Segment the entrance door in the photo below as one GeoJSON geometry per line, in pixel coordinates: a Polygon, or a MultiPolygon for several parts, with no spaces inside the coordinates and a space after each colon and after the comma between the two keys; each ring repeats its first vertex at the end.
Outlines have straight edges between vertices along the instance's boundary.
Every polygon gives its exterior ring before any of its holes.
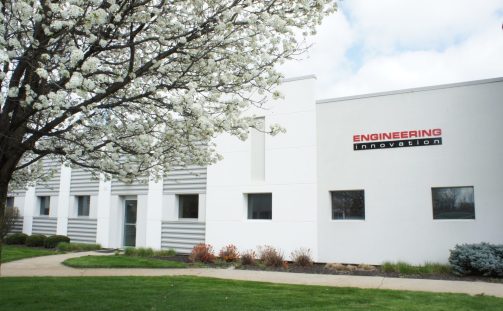
{"type": "Polygon", "coordinates": [[[136,230],[137,208],[137,200],[125,200],[124,234],[124,246],[129,246],[134,247],[136,243],[136,230]]]}

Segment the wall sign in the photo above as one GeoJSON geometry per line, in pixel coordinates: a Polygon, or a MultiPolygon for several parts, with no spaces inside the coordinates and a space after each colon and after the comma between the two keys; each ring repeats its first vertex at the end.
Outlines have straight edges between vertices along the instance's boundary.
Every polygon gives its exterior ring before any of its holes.
{"type": "Polygon", "coordinates": [[[442,145],[442,130],[438,128],[434,129],[413,130],[405,131],[389,132],[383,133],[363,134],[353,135],[353,151],[366,150],[381,149],[405,147],[427,146],[442,145]]]}

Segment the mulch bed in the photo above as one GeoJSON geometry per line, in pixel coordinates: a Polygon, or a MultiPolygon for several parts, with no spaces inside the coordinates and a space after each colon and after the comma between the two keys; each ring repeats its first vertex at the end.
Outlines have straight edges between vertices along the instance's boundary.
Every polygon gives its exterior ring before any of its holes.
{"type": "MultiPolygon", "coordinates": [[[[256,265],[252,266],[221,262],[210,264],[205,264],[203,265],[209,268],[228,268],[233,266],[237,269],[245,270],[266,271],[297,273],[322,274],[335,275],[375,276],[394,278],[426,279],[439,280],[468,281],[478,281],[496,283],[503,283],[503,278],[499,278],[478,276],[464,276],[462,277],[451,274],[402,274],[395,272],[384,272],[380,270],[372,271],[364,271],[360,270],[350,271],[341,271],[325,268],[325,263],[316,263],[311,266],[305,267],[299,266],[289,263],[288,268],[278,267],[267,267],[260,265],[256,265]]],[[[179,262],[190,263],[187,255],[174,255],[176,256],[164,257],[153,257],[160,259],[179,262]]]]}
{"type": "Polygon", "coordinates": [[[479,281],[495,283],[503,283],[503,278],[499,278],[479,276],[464,276],[462,277],[451,274],[402,274],[395,272],[384,272],[380,270],[372,271],[364,271],[360,270],[350,271],[341,271],[325,268],[325,263],[316,263],[309,267],[303,267],[290,264],[287,268],[277,267],[249,266],[240,266],[235,268],[237,269],[263,271],[289,272],[294,273],[326,274],[333,275],[345,275],[368,276],[376,276],[392,278],[428,279],[439,280],[468,281],[479,281]]]}

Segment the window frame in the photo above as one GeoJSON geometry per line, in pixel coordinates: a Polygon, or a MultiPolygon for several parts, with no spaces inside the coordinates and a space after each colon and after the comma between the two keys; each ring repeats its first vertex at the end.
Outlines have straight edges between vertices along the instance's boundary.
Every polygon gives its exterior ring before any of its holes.
{"type": "Polygon", "coordinates": [[[15,206],[15,197],[13,196],[7,196],[5,204],[6,209],[7,208],[14,208],[15,206]]]}
{"type": "Polygon", "coordinates": [[[190,193],[186,193],[184,194],[178,194],[176,195],[177,199],[177,203],[178,219],[182,220],[197,221],[199,218],[200,214],[199,207],[200,209],[199,194],[190,193]],[[197,216],[195,217],[183,217],[183,213],[182,206],[183,197],[194,197],[196,198],[197,206],[197,216]]]}
{"type": "Polygon", "coordinates": [[[50,210],[51,196],[38,196],[39,214],[39,216],[50,216],[50,210]],[[44,213],[46,212],[42,213],[42,204],[43,200],[47,205],[46,207],[44,203],[44,212],[46,208],[48,214],[44,213]]]}
{"type": "Polygon", "coordinates": [[[333,221],[337,222],[352,221],[365,221],[366,219],[365,189],[345,189],[343,190],[330,190],[329,192],[330,208],[330,220],[333,221]],[[361,218],[334,218],[334,194],[340,192],[362,192],[363,194],[363,217],[361,218]]]}
{"type": "Polygon", "coordinates": [[[246,220],[251,221],[264,221],[268,222],[273,220],[273,193],[271,192],[252,192],[250,193],[245,193],[245,207],[246,205],[245,212],[245,216],[246,220]],[[269,195],[270,199],[270,218],[250,218],[250,196],[254,196],[255,195],[269,195]]]}
{"type": "Polygon", "coordinates": [[[84,217],[82,218],[88,217],[90,216],[91,204],[91,196],[89,195],[77,195],[75,196],[77,208],[77,217],[84,217]],[[87,197],[87,215],[81,215],[80,212],[81,208],[80,203],[80,198],[84,198],[87,197]]]}
{"type": "Polygon", "coordinates": [[[435,221],[473,221],[477,219],[476,217],[475,200],[475,187],[473,186],[440,186],[438,187],[431,187],[430,189],[432,205],[431,204],[432,220],[435,221]],[[439,212],[435,213],[435,206],[434,189],[459,189],[461,188],[468,188],[472,190],[472,200],[473,218],[436,218],[436,214],[439,214],[437,213],[439,212]]]}

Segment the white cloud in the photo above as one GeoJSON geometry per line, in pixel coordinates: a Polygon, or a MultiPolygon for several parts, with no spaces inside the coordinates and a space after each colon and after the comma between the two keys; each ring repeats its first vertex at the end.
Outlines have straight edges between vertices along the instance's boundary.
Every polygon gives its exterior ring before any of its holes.
{"type": "Polygon", "coordinates": [[[503,9],[503,0],[485,0],[481,1],[465,0],[424,0],[420,1],[414,0],[384,0],[374,1],[352,0],[344,2],[343,8],[351,18],[354,27],[367,47],[375,51],[386,51],[397,48],[415,49],[434,48],[454,43],[458,40],[477,33],[489,27],[498,8],[503,9]]]}
{"type": "Polygon", "coordinates": [[[334,97],[456,82],[503,76],[503,32],[501,28],[503,13],[503,0],[470,1],[394,0],[366,1],[360,0],[344,1],[340,12],[326,19],[314,40],[315,44],[309,54],[310,58],[300,62],[291,62],[280,68],[288,77],[315,73],[318,77],[317,86],[318,98],[334,97]]]}
{"type": "Polygon", "coordinates": [[[393,55],[380,56],[369,59],[358,71],[338,80],[330,87],[319,91],[323,97],[341,96],[425,86],[497,77],[503,76],[503,61],[502,57],[503,49],[503,35],[499,29],[496,29],[472,38],[459,45],[453,46],[443,51],[426,50],[420,51],[409,51],[397,53],[393,55]]]}

